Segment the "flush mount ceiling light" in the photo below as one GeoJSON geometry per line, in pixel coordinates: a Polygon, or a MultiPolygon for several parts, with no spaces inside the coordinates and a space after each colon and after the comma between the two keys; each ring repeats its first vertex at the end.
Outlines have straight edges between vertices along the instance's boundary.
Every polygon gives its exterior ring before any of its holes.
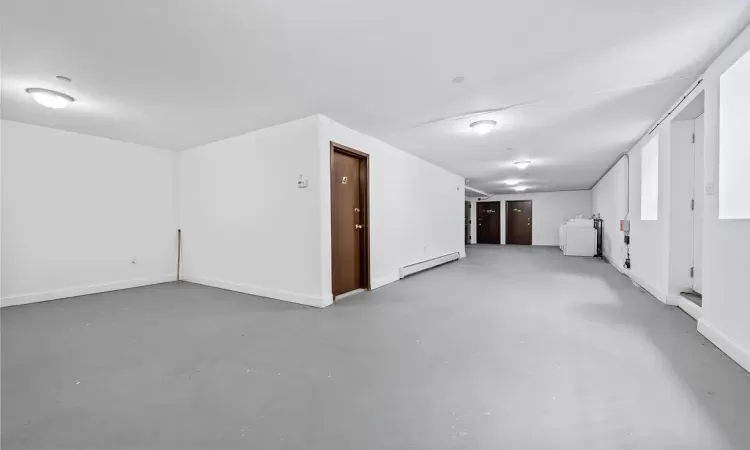
{"type": "Polygon", "coordinates": [[[517,168],[521,170],[525,169],[529,167],[531,163],[531,161],[517,161],[513,163],[517,168]]]}
{"type": "Polygon", "coordinates": [[[497,122],[493,120],[483,120],[475,122],[470,124],[470,129],[479,134],[485,134],[491,131],[495,126],[497,122]]]}
{"type": "Polygon", "coordinates": [[[29,88],[25,91],[32,96],[38,103],[46,107],[57,109],[61,109],[66,107],[76,100],[72,97],[63,93],[51,90],[40,88],[29,88]]]}
{"type": "Polygon", "coordinates": [[[513,190],[518,192],[522,192],[530,188],[526,187],[528,186],[515,186],[517,187],[513,187],[513,190]]]}
{"type": "Polygon", "coordinates": [[[520,183],[520,180],[516,179],[507,179],[509,180],[505,180],[503,183],[509,186],[514,186],[520,183]]]}

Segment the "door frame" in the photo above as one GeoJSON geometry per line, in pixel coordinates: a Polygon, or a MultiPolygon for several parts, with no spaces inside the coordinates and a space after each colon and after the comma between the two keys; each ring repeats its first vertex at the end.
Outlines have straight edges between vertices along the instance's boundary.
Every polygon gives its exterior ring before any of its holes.
{"type": "Polygon", "coordinates": [[[477,244],[479,244],[479,213],[480,208],[478,205],[493,204],[497,204],[498,222],[498,227],[497,242],[483,243],[493,245],[502,245],[502,233],[503,229],[502,218],[502,200],[494,200],[492,201],[488,201],[476,202],[477,206],[476,209],[476,224],[477,244]]]}
{"type": "Polygon", "coordinates": [[[530,206],[529,214],[530,216],[531,222],[530,239],[529,246],[533,245],[533,222],[534,224],[533,215],[533,200],[529,199],[518,199],[514,200],[506,200],[505,211],[505,244],[510,245],[525,245],[523,244],[508,244],[509,223],[510,213],[509,215],[510,204],[516,202],[529,202],[530,206]]]}
{"type": "MultiPolygon", "coordinates": [[[[356,158],[360,160],[359,188],[360,196],[360,203],[363,209],[363,238],[360,245],[361,265],[361,289],[371,290],[370,255],[370,220],[369,189],[369,154],[363,152],[337,143],[330,140],[330,165],[329,169],[330,187],[330,196],[331,214],[330,218],[331,228],[331,244],[330,248],[331,262],[331,286],[333,292],[335,266],[333,246],[333,225],[334,219],[333,196],[334,178],[333,159],[336,152],[356,158]]],[[[335,302],[335,294],[333,298],[335,302]]]]}
{"type": "Polygon", "coordinates": [[[704,259],[703,244],[705,236],[704,232],[705,200],[703,187],[706,179],[705,164],[706,149],[705,144],[705,110],[691,120],[693,125],[692,154],[692,171],[691,175],[693,188],[692,197],[692,250],[691,273],[691,289],[695,292],[702,295],[703,287],[703,263],[704,259]],[[698,123],[700,119],[700,133],[698,129],[698,123]],[[696,216],[700,208],[700,218],[696,216]],[[700,168],[696,165],[700,160],[700,168]],[[700,252],[696,252],[696,248],[700,249],[700,252]],[[700,152],[697,151],[700,144],[700,152]]]}

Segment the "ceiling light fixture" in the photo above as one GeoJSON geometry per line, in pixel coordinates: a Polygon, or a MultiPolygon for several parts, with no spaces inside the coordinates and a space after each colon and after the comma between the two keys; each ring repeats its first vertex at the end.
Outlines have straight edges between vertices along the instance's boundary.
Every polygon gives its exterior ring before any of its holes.
{"type": "Polygon", "coordinates": [[[525,169],[529,167],[531,163],[531,161],[517,161],[513,163],[517,168],[521,170],[525,169]]]}
{"type": "Polygon", "coordinates": [[[40,88],[29,88],[25,91],[32,96],[38,103],[46,107],[57,109],[61,109],[66,107],[75,101],[74,98],[66,94],[51,90],[40,88]]]}
{"type": "Polygon", "coordinates": [[[497,122],[493,120],[483,120],[475,122],[470,124],[470,129],[479,134],[485,134],[491,131],[495,126],[497,122]]]}
{"type": "Polygon", "coordinates": [[[520,180],[516,179],[507,179],[509,180],[505,180],[504,183],[505,184],[509,186],[514,186],[520,183],[520,180]]]}
{"type": "Polygon", "coordinates": [[[526,189],[530,189],[526,186],[515,186],[517,187],[513,187],[513,190],[518,192],[522,192],[528,190],[526,189]]]}

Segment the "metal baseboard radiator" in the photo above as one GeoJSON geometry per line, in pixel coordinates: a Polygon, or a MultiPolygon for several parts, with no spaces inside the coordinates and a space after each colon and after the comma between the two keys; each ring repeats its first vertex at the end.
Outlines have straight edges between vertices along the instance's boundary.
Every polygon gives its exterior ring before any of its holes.
{"type": "Polygon", "coordinates": [[[399,278],[402,279],[406,277],[425,270],[457,260],[460,258],[459,252],[455,252],[438,257],[405,266],[399,268],[399,278]]]}

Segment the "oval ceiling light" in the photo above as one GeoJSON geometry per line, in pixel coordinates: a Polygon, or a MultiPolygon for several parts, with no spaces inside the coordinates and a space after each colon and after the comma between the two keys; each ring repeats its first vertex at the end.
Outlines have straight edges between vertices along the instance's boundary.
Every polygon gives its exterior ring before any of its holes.
{"type": "Polygon", "coordinates": [[[520,180],[516,179],[510,179],[503,181],[503,183],[509,186],[514,186],[520,183],[520,180]]]}
{"type": "Polygon", "coordinates": [[[40,88],[29,88],[25,91],[34,98],[35,101],[44,106],[55,109],[62,109],[73,103],[76,99],[66,94],[51,90],[40,88]]]}
{"type": "Polygon", "coordinates": [[[515,186],[517,187],[513,187],[513,190],[519,192],[523,192],[530,188],[526,186],[515,186]]]}
{"type": "Polygon", "coordinates": [[[513,163],[517,168],[521,170],[525,169],[529,167],[531,163],[531,161],[517,161],[513,163]]]}
{"type": "Polygon", "coordinates": [[[475,122],[470,124],[470,129],[478,134],[485,134],[491,131],[495,126],[497,122],[493,120],[483,120],[475,122]]]}

